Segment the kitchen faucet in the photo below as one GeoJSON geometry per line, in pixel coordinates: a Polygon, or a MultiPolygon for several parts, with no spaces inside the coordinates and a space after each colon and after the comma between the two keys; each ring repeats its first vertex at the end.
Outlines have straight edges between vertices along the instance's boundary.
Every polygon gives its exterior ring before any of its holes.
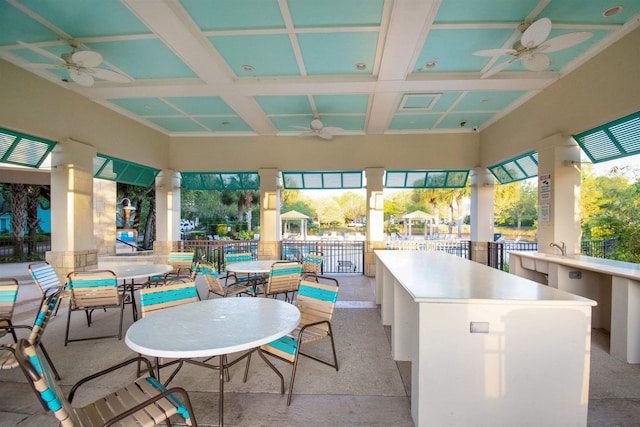
{"type": "Polygon", "coordinates": [[[561,241],[560,240],[560,244],[558,244],[554,242],[550,243],[549,247],[554,247],[558,248],[561,252],[562,256],[565,256],[566,254],[566,247],[565,242],[561,241]]]}

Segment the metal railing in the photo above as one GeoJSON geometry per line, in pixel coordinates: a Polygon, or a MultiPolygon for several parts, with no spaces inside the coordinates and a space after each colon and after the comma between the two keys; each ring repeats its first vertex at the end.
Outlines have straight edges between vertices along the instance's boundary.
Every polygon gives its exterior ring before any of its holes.
{"type": "Polygon", "coordinates": [[[181,240],[174,243],[173,251],[191,251],[195,252],[195,260],[203,260],[212,263],[217,267],[218,272],[225,271],[225,254],[238,253],[252,253],[253,259],[258,260],[258,241],[217,240],[181,240]]]}
{"type": "Polygon", "coordinates": [[[0,262],[5,263],[9,262],[32,261],[44,260],[46,252],[51,250],[51,242],[50,238],[46,239],[39,238],[38,241],[32,242],[25,240],[23,248],[23,257],[21,258],[14,254],[14,244],[13,240],[4,240],[0,241],[0,262]]]}
{"type": "Polygon", "coordinates": [[[459,256],[460,257],[471,260],[471,241],[465,240],[395,240],[386,242],[386,250],[409,250],[432,251],[440,251],[459,256]]]}
{"type": "Polygon", "coordinates": [[[365,241],[318,240],[296,241],[285,240],[282,243],[281,259],[296,260],[302,262],[307,253],[312,252],[321,252],[324,257],[321,273],[341,273],[364,274],[364,263],[365,241]]]}
{"type": "Polygon", "coordinates": [[[538,251],[538,246],[537,242],[488,242],[488,250],[487,265],[500,270],[506,271],[506,266],[508,266],[509,258],[509,251],[538,251]]]}

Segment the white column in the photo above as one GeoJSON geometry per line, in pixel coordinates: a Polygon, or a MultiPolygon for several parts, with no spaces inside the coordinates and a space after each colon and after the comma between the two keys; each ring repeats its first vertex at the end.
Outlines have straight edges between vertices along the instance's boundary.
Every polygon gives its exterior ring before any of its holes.
{"type": "Polygon", "coordinates": [[[280,215],[280,175],[278,169],[259,169],[260,183],[260,232],[259,255],[260,259],[278,259],[280,256],[280,244],[282,233],[280,215]]]}
{"type": "Polygon", "coordinates": [[[384,185],[384,168],[378,167],[365,168],[367,183],[367,222],[366,226],[367,236],[367,245],[365,249],[364,268],[364,274],[371,277],[376,275],[375,266],[374,250],[384,248],[384,197],[383,193],[384,185]]]}
{"type": "Polygon", "coordinates": [[[494,212],[494,177],[488,169],[481,167],[471,170],[470,174],[471,182],[471,198],[470,202],[471,232],[471,242],[493,242],[494,212]]]}
{"type": "Polygon", "coordinates": [[[97,152],[95,148],[87,144],[69,139],[56,145],[52,153],[51,186],[51,220],[53,225],[52,232],[52,249],[47,255],[47,259],[56,269],[60,276],[73,270],[79,270],[92,267],[97,265],[97,251],[94,239],[93,194],[93,162],[97,152]]]}
{"type": "Polygon", "coordinates": [[[159,253],[164,254],[170,252],[174,241],[181,240],[180,231],[181,199],[181,177],[179,173],[169,169],[165,169],[160,172],[156,178],[155,184],[156,188],[156,240],[154,243],[154,249],[157,248],[159,253]],[[162,245],[163,249],[159,249],[162,245]]]}
{"type": "Polygon", "coordinates": [[[580,253],[580,194],[581,176],[579,164],[580,160],[580,149],[575,141],[560,134],[555,134],[542,141],[538,149],[538,252],[553,253],[559,253],[557,249],[549,246],[553,242],[565,242],[567,254],[580,253]]]}

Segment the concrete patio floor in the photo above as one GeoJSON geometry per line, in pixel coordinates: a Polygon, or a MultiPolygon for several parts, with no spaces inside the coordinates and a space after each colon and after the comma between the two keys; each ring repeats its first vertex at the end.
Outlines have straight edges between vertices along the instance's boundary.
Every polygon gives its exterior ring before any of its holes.
{"type": "MultiPolygon", "coordinates": [[[[339,372],[302,357],[298,370],[291,407],[286,405],[286,396],[281,395],[276,377],[258,357],[252,359],[248,383],[242,383],[243,362],[231,369],[231,380],[225,386],[225,425],[242,426],[326,426],[331,425],[412,426],[409,391],[410,364],[406,362],[395,363],[390,357],[389,328],[381,326],[379,311],[374,302],[375,281],[362,275],[333,275],[340,281],[340,296],[333,322],[340,368],[339,372]]],[[[588,420],[588,426],[640,426],[640,365],[630,365],[608,356],[608,335],[604,331],[594,330],[592,334],[591,372],[588,420]]],[[[67,312],[65,303],[49,324],[43,340],[62,378],[61,383],[65,392],[79,378],[133,356],[122,340],[106,339],[63,344],[67,312]]],[[[26,383],[20,370],[0,371],[0,426],[56,426],[57,422],[51,413],[45,413],[26,383]]],[[[186,388],[192,400],[199,425],[208,426],[217,425],[218,409],[216,373],[196,366],[186,366],[171,384],[186,388]]],[[[14,317],[16,324],[31,324],[40,300],[40,294],[28,275],[27,264],[0,264],[0,276],[17,278],[21,285],[14,317]]],[[[88,329],[81,313],[72,313],[72,334],[99,334],[103,331],[115,330],[118,312],[96,313],[93,326],[88,329]]],[[[86,388],[75,404],[79,405],[132,380],[135,373],[131,370],[116,376],[108,382],[86,388]]],[[[287,385],[291,370],[289,365],[276,361],[276,365],[283,374],[287,385]]],[[[328,350],[326,343],[318,342],[312,350],[323,356],[328,350]]],[[[132,322],[131,310],[126,306],[123,334],[132,322]]],[[[199,278],[198,285],[201,296],[206,297],[206,286],[199,278]]],[[[9,338],[3,337],[0,342],[7,342],[9,338]]]]}

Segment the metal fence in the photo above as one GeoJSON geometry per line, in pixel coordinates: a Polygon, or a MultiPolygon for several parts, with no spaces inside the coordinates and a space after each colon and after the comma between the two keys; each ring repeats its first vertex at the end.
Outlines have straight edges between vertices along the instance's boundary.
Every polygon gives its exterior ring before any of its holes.
{"type": "Polygon", "coordinates": [[[284,240],[282,243],[281,259],[285,259],[303,261],[307,253],[312,252],[322,252],[324,259],[321,272],[324,273],[341,273],[364,274],[364,263],[365,241],[343,241],[339,240],[295,241],[284,240]]]}
{"type": "MultiPolygon", "coordinates": [[[[44,239],[39,237],[39,240],[35,242],[24,242],[24,255],[22,260],[27,261],[37,261],[44,260],[46,252],[51,250],[51,242],[50,238],[44,239]]],[[[5,263],[22,261],[17,255],[14,255],[14,244],[13,240],[0,240],[0,262],[5,263]]]]}
{"type": "Polygon", "coordinates": [[[465,240],[395,240],[386,242],[386,250],[409,250],[432,251],[440,251],[455,255],[467,259],[471,260],[471,241],[465,240]]]}

